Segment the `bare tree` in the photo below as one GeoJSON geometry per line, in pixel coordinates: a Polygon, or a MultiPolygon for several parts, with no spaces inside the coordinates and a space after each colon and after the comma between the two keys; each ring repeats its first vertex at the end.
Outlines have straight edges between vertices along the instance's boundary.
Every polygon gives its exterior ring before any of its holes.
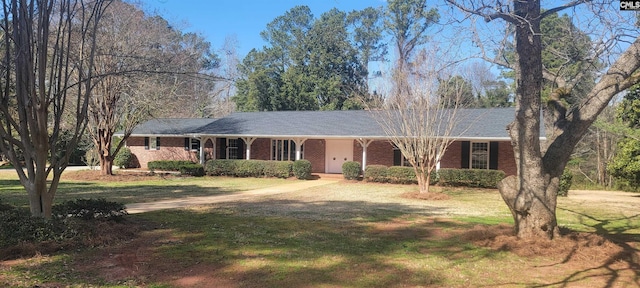
{"type": "Polygon", "coordinates": [[[545,7],[543,12],[540,0],[524,1],[499,1],[489,4],[485,1],[461,0],[446,0],[451,4],[470,15],[476,15],[488,21],[503,20],[512,27],[515,52],[514,66],[516,77],[516,111],[515,120],[508,127],[517,163],[517,175],[506,178],[499,185],[500,193],[511,211],[515,222],[515,230],[519,238],[542,238],[551,239],[559,235],[556,213],[557,196],[559,180],[574,148],[609,102],[614,96],[640,81],[640,38],[637,28],[629,27],[634,23],[635,15],[631,13],[624,15],[619,12],[618,1],[593,2],[586,0],[567,1],[554,7],[545,7]],[[590,54],[608,64],[605,70],[597,78],[595,85],[575,105],[568,107],[557,97],[551,96],[547,106],[547,141],[541,142],[542,83],[547,78],[555,79],[559,93],[574,86],[560,77],[552,77],[543,66],[542,57],[541,20],[566,9],[573,9],[572,17],[589,19],[587,23],[598,23],[593,28],[603,31],[600,36],[592,39],[595,49],[590,54]]]}
{"type": "Polygon", "coordinates": [[[373,115],[390,139],[394,146],[398,148],[408,163],[413,167],[421,193],[429,193],[432,176],[445,151],[458,135],[454,134],[465,130],[460,125],[465,122],[459,114],[461,100],[465,87],[458,81],[438,81],[444,77],[450,77],[448,63],[440,65],[442,57],[435,54],[435,51],[429,51],[422,49],[415,58],[412,72],[402,76],[403,81],[393,85],[408,85],[401,89],[393,89],[393,91],[404,91],[385,101],[380,110],[372,110],[373,115]],[[443,97],[436,92],[441,89],[449,92],[447,97],[443,97]]]}
{"type": "Polygon", "coordinates": [[[212,87],[213,79],[208,74],[200,73],[204,69],[209,69],[217,66],[216,54],[210,54],[209,44],[196,34],[183,34],[169,25],[167,21],[157,16],[147,15],[136,6],[120,1],[113,1],[103,19],[95,65],[96,83],[89,105],[89,133],[97,150],[103,175],[111,175],[113,160],[137,125],[155,116],[202,116],[202,107],[208,105],[208,94],[212,87]],[[114,148],[112,144],[113,136],[120,128],[125,136],[114,148]],[[186,103],[178,109],[170,103],[186,103]]]}
{"type": "Polygon", "coordinates": [[[209,101],[204,116],[216,118],[217,117],[222,117],[231,114],[235,109],[235,104],[230,98],[235,95],[236,91],[235,82],[241,77],[238,68],[240,62],[237,50],[239,46],[239,43],[236,35],[230,35],[226,37],[222,46],[219,50],[222,59],[220,67],[216,74],[220,76],[220,79],[215,82],[215,86],[210,92],[209,101]]]}
{"type": "Polygon", "coordinates": [[[95,36],[99,29],[99,22],[109,2],[100,0],[87,1],[77,0],[38,0],[34,1],[18,0],[3,0],[2,39],[0,50],[2,54],[0,98],[0,151],[7,156],[18,173],[20,181],[28,194],[31,214],[36,217],[50,217],[52,204],[62,173],[68,164],[69,158],[85,130],[89,96],[93,87],[92,77],[96,47],[95,36]],[[64,119],[76,119],[72,124],[63,125],[64,119]]]}

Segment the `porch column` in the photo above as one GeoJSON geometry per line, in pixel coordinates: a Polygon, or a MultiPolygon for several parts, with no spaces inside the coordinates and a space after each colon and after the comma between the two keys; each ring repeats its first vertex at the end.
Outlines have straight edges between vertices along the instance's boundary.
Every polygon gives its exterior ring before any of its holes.
{"type": "Polygon", "coordinates": [[[292,139],[296,145],[296,151],[295,160],[300,160],[301,158],[301,150],[302,146],[307,139],[308,138],[294,138],[292,139]]]}
{"type": "Polygon", "coordinates": [[[367,154],[367,147],[375,140],[370,139],[358,138],[360,139],[356,139],[363,149],[362,152],[362,169],[363,173],[366,168],[367,154]]]}
{"type": "Polygon", "coordinates": [[[205,162],[205,144],[207,140],[208,139],[204,137],[200,137],[199,140],[200,141],[199,154],[200,164],[204,166],[205,162]]]}
{"type": "Polygon", "coordinates": [[[250,160],[250,156],[251,148],[252,143],[258,138],[254,137],[242,137],[244,138],[240,138],[245,142],[246,146],[246,160],[250,160]]]}

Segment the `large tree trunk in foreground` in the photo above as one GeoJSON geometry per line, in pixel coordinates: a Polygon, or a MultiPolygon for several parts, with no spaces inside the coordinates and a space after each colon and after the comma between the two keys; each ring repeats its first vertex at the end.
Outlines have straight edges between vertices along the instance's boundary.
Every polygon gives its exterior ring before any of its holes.
{"type": "Polygon", "coordinates": [[[546,116],[551,118],[552,127],[548,127],[546,144],[541,145],[540,138],[542,71],[540,31],[540,1],[515,1],[514,5],[516,16],[512,20],[516,27],[515,43],[517,56],[516,79],[517,83],[516,96],[516,119],[508,127],[512,142],[518,171],[517,176],[504,179],[499,185],[500,193],[513,214],[517,236],[521,238],[543,238],[552,239],[559,235],[556,217],[556,208],[559,180],[574,148],[587,131],[590,126],[614,96],[640,81],[640,38],[636,38],[630,46],[600,78],[597,84],[579,104],[569,109],[555,105],[547,105],[546,116]]]}
{"type": "Polygon", "coordinates": [[[552,238],[557,235],[556,202],[559,175],[552,175],[546,171],[543,162],[540,141],[542,73],[542,47],[540,29],[540,5],[539,1],[514,2],[515,14],[529,21],[522,20],[516,26],[515,42],[517,59],[516,78],[517,83],[516,94],[516,119],[508,127],[514,149],[519,178],[510,177],[502,181],[499,186],[500,193],[511,211],[515,222],[515,229],[518,237],[526,238],[537,237],[552,238]]]}
{"type": "MultiPolygon", "coordinates": [[[[634,29],[624,30],[625,34],[614,34],[608,41],[629,43],[628,48],[610,65],[605,73],[598,75],[596,84],[585,97],[571,107],[566,107],[559,101],[554,101],[553,97],[545,104],[545,118],[549,124],[546,131],[547,140],[542,144],[540,140],[541,92],[543,78],[540,23],[542,19],[555,13],[581,5],[595,5],[586,10],[596,11],[594,19],[604,19],[603,25],[608,24],[608,19],[602,15],[609,7],[605,4],[588,1],[568,1],[553,8],[548,8],[541,13],[540,0],[518,1],[506,4],[496,1],[493,6],[481,1],[466,1],[446,0],[450,3],[465,12],[482,17],[488,22],[499,18],[515,26],[516,63],[513,68],[516,73],[516,120],[508,126],[517,166],[517,175],[509,177],[499,183],[500,193],[513,214],[517,235],[521,238],[542,238],[551,239],[558,235],[556,215],[556,205],[559,180],[572,152],[589,127],[607,106],[611,99],[640,81],[640,35],[631,33],[634,29]],[[462,3],[471,3],[467,7],[462,3]]],[[[571,86],[562,85],[561,81],[557,85],[558,90],[571,91],[571,86]]],[[[610,53],[605,53],[608,61],[617,55],[612,48],[610,53]]],[[[620,14],[613,17],[617,19],[625,18],[620,14]]],[[[554,77],[546,79],[554,82],[554,77]]],[[[607,44],[609,48],[616,45],[607,44]]]]}

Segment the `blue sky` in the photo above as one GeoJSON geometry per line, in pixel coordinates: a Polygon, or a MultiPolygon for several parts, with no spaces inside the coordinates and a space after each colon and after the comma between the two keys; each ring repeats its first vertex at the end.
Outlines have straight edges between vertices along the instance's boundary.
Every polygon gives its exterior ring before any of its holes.
{"type": "Polygon", "coordinates": [[[363,9],[367,7],[378,7],[384,4],[385,0],[272,0],[237,0],[233,1],[225,0],[141,0],[146,11],[156,12],[170,22],[186,32],[197,32],[204,36],[212,45],[215,50],[223,45],[225,37],[229,35],[236,35],[239,43],[238,53],[241,59],[253,48],[260,48],[265,45],[259,34],[265,29],[267,24],[290,9],[298,5],[308,5],[315,17],[335,7],[345,12],[363,9]]]}

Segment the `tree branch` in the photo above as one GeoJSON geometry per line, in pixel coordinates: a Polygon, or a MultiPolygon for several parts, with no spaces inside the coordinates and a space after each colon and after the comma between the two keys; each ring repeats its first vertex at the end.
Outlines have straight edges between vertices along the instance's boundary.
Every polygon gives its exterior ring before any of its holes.
{"type": "Polygon", "coordinates": [[[571,2],[548,10],[541,13],[540,18],[542,19],[550,15],[563,10],[566,9],[574,7],[581,4],[592,2],[592,0],[577,0],[571,2]]]}

